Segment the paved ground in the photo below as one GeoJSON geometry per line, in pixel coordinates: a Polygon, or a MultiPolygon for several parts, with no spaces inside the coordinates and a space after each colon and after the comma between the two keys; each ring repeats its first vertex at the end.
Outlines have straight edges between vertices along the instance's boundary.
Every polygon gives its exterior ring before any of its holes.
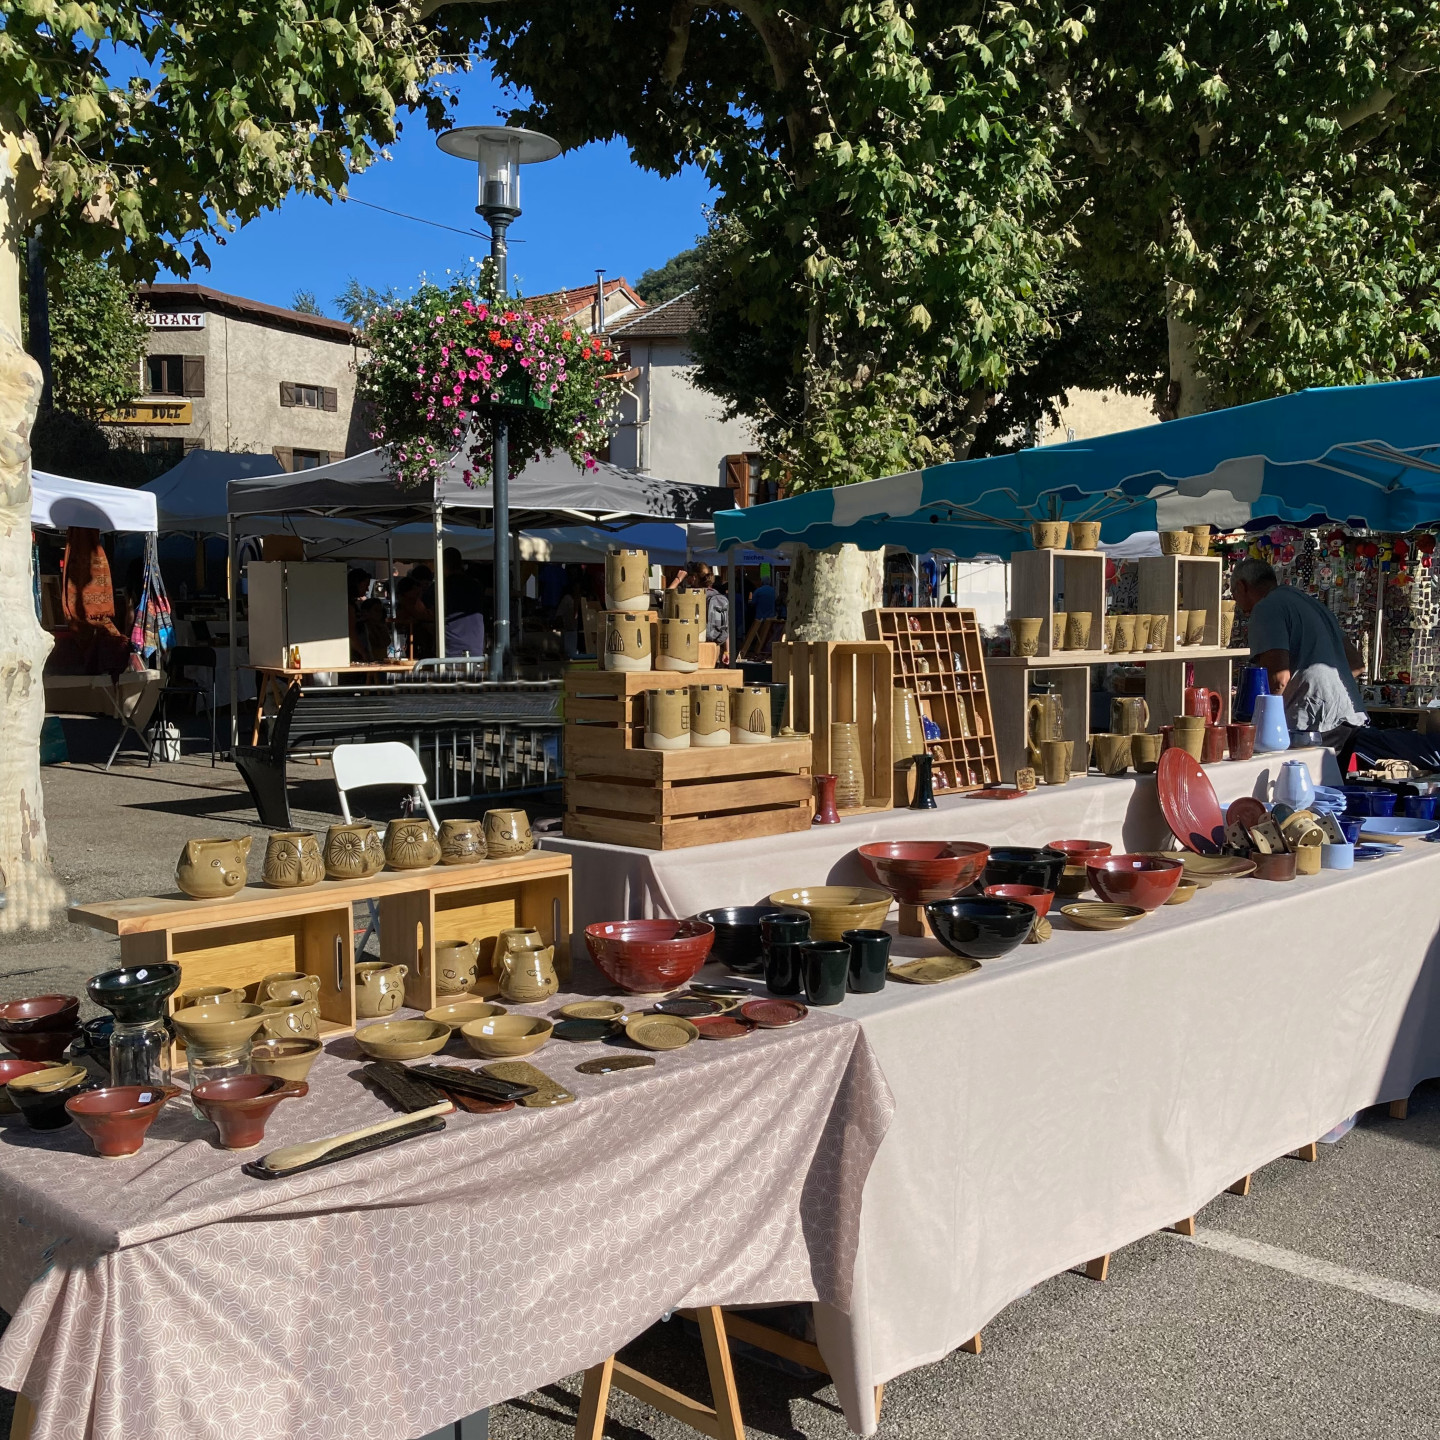
{"type": "MultiPolygon", "coordinates": [[[[1047,1280],[985,1328],[983,1356],[958,1354],[888,1385],[880,1434],[898,1440],[1374,1440],[1437,1440],[1440,1429],[1440,1083],[1418,1090],[1404,1122],[1375,1110],[1313,1164],[1280,1158],[1257,1175],[1249,1198],[1222,1195],[1201,1213],[1196,1241],[1155,1234],[1117,1253],[1103,1286],[1071,1273],[1047,1280]]],[[[264,836],[233,769],[187,759],[151,770],[119,765],[108,777],[78,763],[46,771],[46,805],[55,864],[72,899],[83,901],[167,890],[186,835],[252,833],[257,867],[264,836]]],[[[742,1358],[737,1374],[748,1431],[782,1440],[840,1440],[847,1432],[830,1388],[742,1358]]],[[[117,954],[112,942],[70,926],[0,946],[0,995],[76,987],[117,954]]],[[[497,1407],[490,1426],[494,1440],[556,1440],[573,1432],[579,1376],[497,1407]]],[[[706,1394],[699,1341],[677,1321],[656,1326],[626,1351],[627,1358],[680,1389],[706,1394]]],[[[614,1440],[666,1440],[694,1433],[618,1395],[605,1433],[614,1440]]],[[[320,828],[332,818],[333,790],[319,770],[300,792],[296,824],[320,828]]],[[[72,737],[72,756],[92,754],[96,738],[82,729],[72,737]]],[[[0,1436],[9,1432],[9,1397],[0,1391],[0,1436]]]]}

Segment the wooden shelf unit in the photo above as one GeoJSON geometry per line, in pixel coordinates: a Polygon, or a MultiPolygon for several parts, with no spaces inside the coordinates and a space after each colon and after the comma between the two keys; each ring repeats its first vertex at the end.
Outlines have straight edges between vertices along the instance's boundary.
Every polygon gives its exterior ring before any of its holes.
{"type": "Polygon", "coordinates": [[[1063,649],[1063,637],[1052,636],[1052,617],[1056,611],[1090,613],[1092,649],[1102,649],[1106,606],[1105,555],[1100,551],[1043,550],[1016,551],[1011,558],[1011,617],[1043,619],[1037,658],[1065,657],[1067,664],[1073,653],[1063,649]]]}
{"type": "Polygon", "coordinates": [[[864,781],[864,805],[838,808],[842,816],[893,807],[893,659],[890,645],[882,641],[813,643],[776,641],[771,652],[774,683],[787,685],[786,716],[792,730],[810,735],[814,774],[832,773],[830,724],[853,723],[858,726],[864,781]]]}
{"type": "Polygon", "coordinates": [[[1198,658],[1194,652],[1203,648],[1220,649],[1220,624],[1223,589],[1222,559],[1218,557],[1150,556],[1139,559],[1137,612],[1141,614],[1169,614],[1169,619],[1166,653],[1183,652],[1186,658],[1198,658]],[[1179,645],[1176,633],[1176,616],[1179,609],[1204,608],[1207,613],[1201,644],[1194,646],[1179,645]]]}
{"type": "Polygon", "coordinates": [[[354,968],[354,906],[357,901],[379,900],[381,959],[408,965],[406,1004],[422,1010],[435,1006],[433,944],[448,939],[493,939],[500,930],[515,925],[534,925],[556,948],[556,967],[568,966],[571,905],[570,856],[556,852],[533,851],[524,856],[412,871],[384,871],[367,879],[322,882],[299,890],[247,887],[227,898],[199,901],[177,894],[70,907],[68,919],[119,937],[121,964],[132,965],[173,961],[183,967],[179,991],[210,983],[249,988],[274,971],[292,969],[320,976],[321,1037],[352,1032],[356,1026],[354,968]]]}
{"type": "Polygon", "coordinates": [[[1001,779],[983,649],[975,612],[964,608],[882,608],[864,612],[867,637],[887,642],[892,650],[894,686],[916,692],[922,715],[940,726],[941,738],[925,742],[932,757],[935,789],[940,793],[977,788],[1001,779]]]}
{"type": "Polygon", "coordinates": [[[701,684],[721,684],[737,689],[745,683],[742,669],[701,669],[690,672],[667,671],[613,672],[567,665],[564,675],[564,759],[567,769],[571,755],[592,755],[644,748],[645,691],[685,687],[701,684]]]}

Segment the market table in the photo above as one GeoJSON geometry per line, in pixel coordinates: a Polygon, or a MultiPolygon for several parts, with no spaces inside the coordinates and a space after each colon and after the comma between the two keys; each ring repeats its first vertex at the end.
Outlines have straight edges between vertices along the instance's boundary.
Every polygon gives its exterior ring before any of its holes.
{"type": "MultiPolygon", "coordinates": [[[[655,852],[546,834],[537,839],[542,849],[568,852],[573,857],[574,954],[583,954],[583,929],[588,924],[624,918],[688,916],[711,907],[759,903],[779,888],[822,884],[870,884],[854,852],[859,845],[880,841],[921,839],[980,840],[995,844],[1038,844],[1051,839],[1095,837],[1121,841],[1131,849],[1156,848],[1169,838],[1158,810],[1154,776],[1085,776],[1058,787],[1043,786],[1024,800],[985,800],[956,795],[939,797],[937,810],[893,810],[846,818],[840,825],[816,826],[805,832],[655,852]]],[[[1205,766],[1223,804],[1242,795],[1263,793],[1285,759],[1304,759],[1317,782],[1340,783],[1332,752],[1323,749],[1306,749],[1205,766]]]]}
{"type": "MultiPolygon", "coordinates": [[[[608,1047],[552,1040],[533,1060],[579,1097],[565,1108],[452,1115],[444,1132],[274,1182],[247,1178],[238,1165],[281,1145],[344,1131],[395,1113],[352,1074],[360,1057],[353,1036],[333,1040],[311,1074],[311,1097],[279,1106],[260,1150],[236,1155],[213,1147],[214,1128],[172,1102],[135,1157],[100,1160],[77,1127],[37,1134],[14,1115],[0,1118],[0,1304],[14,1317],[0,1341],[0,1384],[25,1394],[36,1408],[31,1440],[113,1440],[182,1435],[189,1440],[405,1440],[600,1361],[674,1308],[819,1298],[841,1311],[848,1305],[861,1187],[890,1117],[890,1096],[855,1020],[816,1012],[798,1026],[660,1055],[654,1068],[587,1077],[573,1067],[608,1047]]],[[[525,1011],[548,1014],[570,997],[562,995],[525,1011]]]]}

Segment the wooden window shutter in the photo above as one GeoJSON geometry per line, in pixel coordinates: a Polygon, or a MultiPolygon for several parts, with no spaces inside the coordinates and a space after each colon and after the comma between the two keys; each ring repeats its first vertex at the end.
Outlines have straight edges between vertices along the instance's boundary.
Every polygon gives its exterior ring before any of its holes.
{"type": "Polygon", "coordinates": [[[332,452],[322,450],[317,452],[318,463],[322,466],[327,465],[331,462],[332,456],[332,452]]]}
{"type": "Polygon", "coordinates": [[[183,359],[183,368],[182,391],[185,396],[194,397],[203,397],[205,393],[205,360],[203,356],[185,355],[183,359]]]}
{"type": "Polygon", "coordinates": [[[745,508],[749,503],[749,460],[746,454],[726,455],[724,462],[725,483],[732,493],[732,501],[735,508],[745,508]]]}
{"type": "Polygon", "coordinates": [[[183,454],[188,455],[195,450],[201,448],[201,441],[197,439],[187,439],[182,440],[183,446],[183,454]]]}
{"type": "Polygon", "coordinates": [[[330,387],[322,387],[322,409],[327,412],[338,412],[338,398],[337,389],[330,387]]]}
{"type": "Polygon", "coordinates": [[[284,471],[289,472],[293,471],[293,447],[275,446],[272,452],[284,471]]]}
{"type": "Polygon", "coordinates": [[[294,408],[296,404],[295,387],[294,382],[280,382],[280,403],[283,408],[294,408]]]}

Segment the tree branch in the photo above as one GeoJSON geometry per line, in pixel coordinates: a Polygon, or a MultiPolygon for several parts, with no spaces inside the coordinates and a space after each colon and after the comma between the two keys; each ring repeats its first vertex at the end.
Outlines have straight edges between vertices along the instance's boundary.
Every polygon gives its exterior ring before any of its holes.
{"type": "Polygon", "coordinates": [[[1336,118],[1341,130],[1349,129],[1386,109],[1399,93],[1405,89],[1424,71],[1414,52],[1403,52],[1387,69],[1384,82],[1362,101],[1341,112],[1336,118]]]}
{"type": "Polygon", "coordinates": [[[671,12],[669,24],[669,41],[662,64],[661,74],[667,88],[673,91],[677,84],[682,71],[688,46],[690,21],[696,6],[696,0],[675,0],[671,12]]]}

